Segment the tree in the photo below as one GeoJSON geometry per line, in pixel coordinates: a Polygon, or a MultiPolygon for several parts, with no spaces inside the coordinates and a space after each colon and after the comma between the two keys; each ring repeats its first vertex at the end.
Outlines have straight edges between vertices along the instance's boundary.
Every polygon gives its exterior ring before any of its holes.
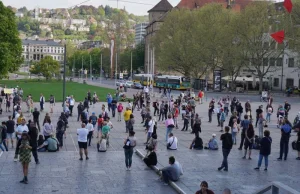
{"type": "Polygon", "coordinates": [[[242,13],[239,18],[238,25],[239,25],[238,36],[238,41],[241,43],[243,52],[246,57],[246,67],[251,71],[253,71],[253,75],[259,77],[259,91],[261,92],[263,88],[263,78],[269,73],[274,72],[281,68],[283,64],[282,53],[283,55],[284,46],[278,45],[276,43],[269,35],[270,29],[273,31],[276,31],[276,23],[281,21],[281,17],[277,17],[274,4],[270,4],[267,2],[255,2],[255,3],[248,5],[242,13]],[[269,62],[270,58],[278,62],[276,66],[269,62]]]}
{"type": "Polygon", "coordinates": [[[55,76],[58,76],[60,72],[60,67],[61,67],[58,61],[54,60],[51,56],[47,56],[44,58],[40,60],[42,61],[36,62],[35,62],[30,70],[30,73],[35,74],[42,74],[47,80],[50,79],[55,76]]]}
{"type": "Polygon", "coordinates": [[[30,25],[29,24],[25,24],[24,27],[26,31],[25,32],[31,31],[30,30],[30,25]]]}
{"type": "Polygon", "coordinates": [[[0,75],[5,75],[9,72],[17,71],[19,67],[23,60],[22,53],[22,47],[21,42],[17,28],[17,25],[15,21],[15,16],[13,12],[9,9],[4,6],[2,2],[0,2],[0,19],[1,23],[0,32],[0,75]]]}
{"type": "Polygon", "coordinates": [[[72,32],[68,27],[65,31],[65,35],[72,35],[72,32]]]}

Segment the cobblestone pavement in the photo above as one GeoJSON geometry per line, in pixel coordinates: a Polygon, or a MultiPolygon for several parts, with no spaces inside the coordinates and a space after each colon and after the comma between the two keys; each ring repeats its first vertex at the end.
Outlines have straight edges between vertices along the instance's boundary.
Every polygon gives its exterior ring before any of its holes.
{"type": "MultiPolygon", "coordinates": [[[[90,161],[78,161],[78,154],[76,129],[81,126],[77,119],[77,111],[69,120],[70,126],[67,130],[67,136],[63,150],[57,153],[45,153],[39,154],[41,164],[37,165],[32,162],[30,166],[29,177],[30,184],[24,185],[18,183],[22,176],[21,165],[13,162],[13,152],[11,148],[8,153],[4,152],[0,158],[0,180],[1,184],[0,193],[22,193],[71,193],[175,193],[170,187],[164,186],[157,180],[157,176],[153,171],[143,169],[147,166],[142,163],[141,159],[134,154],[132,171],[128,172],[125,169],[123,147],[123,141],[126,136],[124,122],[117,122],[117,118],[111,118],[114,125],[110,138],[110,146],[106,153],[96,153],[96,143],[97,139],[93,138],[89,153],[90,161]]],[[[268,128],[271,132],[271,137],[273,138],[272,153],[269,159],[269,172],[252,170],[257,165],[258,151],[253,151],[252,160],[242,160],[243,153],[234,146],[229,156],[229,172],[221,172],[217,171],[222,159],[222,151],[202,151],[190,150],[189,146],[194,136],[188,132],[173,129],[174,134],[179,138],[179,147],[177,151],[166,151],[165,128],[163,122],[158,122],[158,137],[159,141],[157,153],[160,168],[168,165],[168,157],[172,155],[183,165],[184,174],[177,183],[186,193],[193,193],[199,189],[200,182],[205,180],[209,183],[209,187],[216,193],[220,193],[226,187],[232,189],[233,193],[242,194],[248,194],[273,181],[279,181],[295,189],[300,191],[300,176],[299,162],[295,160],[297,153],[290,148],[289,156],[287,161],[279,162],[275,160],[279,155],[279,148],[280,130],[276,128],[276,115],[274,114],[268,128]]],[[[216,115],[213,115],[213,123],[208,123],[207,113],[208,105],[206,101],[203,105],[197,105],[196,110],[202,117],[202,131],[201,136],[204,143],[208,142],[212,133],[216,133],[218,138],[221,134],[217,126],[216,115]]],[[[135,129],[138,144],[136,148],[144,152],[144,143],[146,138],[139,111],[134,111],[136,122],[135,129]]],[[[54,126],[56,126],[57,118],[61,110],[61,103],[56,103],[55,112],[51,116],[54,126]]],[[[300,103],[293,103],[290,117],[292,121],[300,108],[300,103]]],[[[103,103],[99,103],[89,111],[98,114],[103,103]]],[[[46,109],[40,117],[40,123],[50,106],[46,103],[46,109]]],[[[0,117],[1,121],[6,119],[8,114],[4,112],[0,117]]],[[[252,106],[255,110],[261,103],[253,102],[252,106]]],[[[291,141],[296,139],[296,133],[292,133],[291,141]]],[[[278,104],[274,104],[274,108],[278,108],[278,104]]],[[[182,120],[178,125],[182,127],[182,120]]],[[[221,147],[221,141],[218,146],[221,147]]]]}

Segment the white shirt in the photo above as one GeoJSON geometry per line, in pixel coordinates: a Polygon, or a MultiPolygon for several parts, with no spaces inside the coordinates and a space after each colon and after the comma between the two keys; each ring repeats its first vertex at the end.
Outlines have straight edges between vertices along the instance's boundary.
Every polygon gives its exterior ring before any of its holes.
{"type": "Polygon", "coordinates": [[[78,141],[79,142],[87,142],[87,136],[89,132],[88,129],[84,128],[79,128],[81,129],[77,129],[78,141]]]}
{"type": "Polygon", "coordinates": [[[132,108],[132,104],[130,103],[128,103],[127,107],[131,109],[132,108]]]}
{"type": "MultiPolygon", "coordinates": [[[[26,124],[23,126],[24,125],[19,125],[16,130],[18,133],[29,132],[29,130],[26,124]]],[[[21,139],[21,135],[18,135],[18,138],[21,139]]]]}
{"type": "Polygon", "coordinates": [[[145,93],[148,93],[149,92],[149,88],[147,87],[145,87],[144,90],[145,93]]]}
{"type": "Polygon", "coordinates": [[[73,106],[75,105],[75,99],[73,98],[74,99],[70,99],[70,105],[73,106]]]}
{"type": "Polygon", "coordinates": [[[15,118],[15,123],[17,123],[17,121],[20,116],[20,114],[18,113],[16,113],[15,118]]]}
{"type": "Polygon", "coordinates": [[[175,150],[177,149],[177,144],[178,142],[177,137],[174,136],[169,138],[167,143],[170,143],[171,144],[170,149],[175,150]],[[174,139],[174,143],[173,141],[174,139]]]}
{"type": "Polygon", "coordinates": [[[40,98],[40,102],[44,101],[42,102],[45,103],[45,99],[44,96],[41,96],[40,98]]]}
{"type": "Polygon", "coordinates": [[[89,123],[88,123],[86,127],[87,128],[89,132],[94,131],[93,124],[89,123]]]}
{"type": "Polygon", "coordinates": [[[153,133],[154,126],[155,124],[154,120],[150,120],[152,121],[149,121],[148,125],[149,127],[148,132],[153,133]]]}

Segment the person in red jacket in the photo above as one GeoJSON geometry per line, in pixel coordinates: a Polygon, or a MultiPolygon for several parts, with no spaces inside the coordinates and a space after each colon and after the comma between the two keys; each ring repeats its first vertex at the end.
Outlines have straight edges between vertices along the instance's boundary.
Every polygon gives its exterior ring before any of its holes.
{"type": "Polygon", "coordinates": [[[177,105],[175,105],[174,108],[175,109],[174,112],[174,123],[176,127],[177,130],[178,128],[178,124],[177,120],[178,122],[179,110],[177,105]]]}
{"type": "Polygon", "coordinates": [[[214,192],[212,190],[208,189],[208,183],[206,181],[202,181],[200,185],[200,190],[199,190],[194,194],[214,194],[214,192]]]}

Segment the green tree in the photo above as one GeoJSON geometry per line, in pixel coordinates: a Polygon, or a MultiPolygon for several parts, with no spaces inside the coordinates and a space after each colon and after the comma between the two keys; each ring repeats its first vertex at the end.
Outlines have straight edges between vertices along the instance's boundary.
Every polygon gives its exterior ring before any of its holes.
{"type": "Polygon", "coordinates": [[[24,25],[25,31],[26,32],[30,31],[30,25],[28,24],[26,24],[24,25]]]}
{"type": "Polygon", "coordinates": [[[46,56],[45,58],[41,59],[41,61],[40,62],[36,62],[33,64],[31,70],[30,68],[30,73],[35,74],[42,74],[47,80],[53,78],[54,76],[58,76],[60,72],[60,67],[61,67],[58,61],[54,60],[51,56],[46,56]]]}
{"type": "Polygon", "coordinates": [[[273,3],[271,4],[267,2],[257,2],[247,6],[240,16],[238,22],[238,41],[241,43],[243,52],[244,52],[246,62],[245,64],[247,68],[251,71],[253,71],[253,75],[259,78],[259,91],[261,92],[263,88],[263,78],[269,73],[274,72],[279,70],[283,64],[282,53],[283,55],[284,45],[279,45],[269,36],[270,30],[275,31],[277,27],[276,24],[278,21],[280,24],[281,17],[277,17],[278,13],[275,11],[275,7],[273,3]],[[267,61],[272,58],[276,61],[281,61],[281,63],[274,66],[267,61]]]}
{"type": "Polygon", "coordinates": [[[2,2],[0,2],[0,22],[1,20],[0,35],[0,75],[4,76],[5,75],[9,72],[17,71],[19,67],[23,60],[22,54],[22,50],[21,41],[19,38],[19,34],[17,29],[17,25],[15,21],[15,16],[13,12],[9,9],[4,6],[2,2]]]}
{"type": "Polygon", "coordinates": [[[65,35],[72,35],[72,32],[68,27],[65,31],[65,35]]]}

